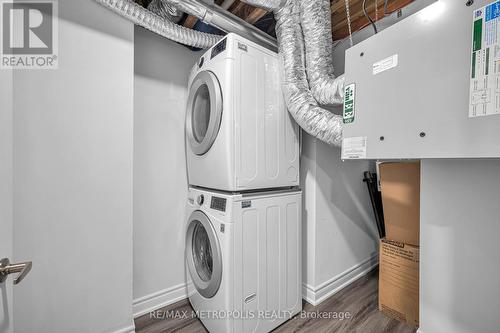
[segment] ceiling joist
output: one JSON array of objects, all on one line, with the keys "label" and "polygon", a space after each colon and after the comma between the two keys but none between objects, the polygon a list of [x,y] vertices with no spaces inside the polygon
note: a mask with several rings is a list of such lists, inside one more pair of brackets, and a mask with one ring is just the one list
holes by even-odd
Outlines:
[{"label": "ceiling joist", "polygon": [[[349,32],[347,20],[345,0],[331,0],[332,30],[333,40],[339,40],[348,37]],[[268,12],[262,9],[254,7],[238,0],[235,0],[231,5],[228,10],[229,11],[247,22],[254,25],[258,23]],[[351,16],[351,23],[353,32],[357,31],[369,25],[369,20],[364,16],[362,6],[363,0],[348,0]],[[384,0],[367,0],[366,4],[367,12],[373,20],[384,18]],[[388,12],[391,13],[400,9],[414,1],[415,0],[388,0]],[[183,25],[189,28],[193,28],[198,19],[189,15],[184,21]],[[149,0],[135,0],[145,6],[149,3]],[[269,25],[272,30],[274,22],[266,20],[264,23]],[[225,0],[216,0],[215,3],[220,6]],[[269,27],[264,29],[269,33]],[[309,1],[320,1],[318,0],[306,0]]]}]

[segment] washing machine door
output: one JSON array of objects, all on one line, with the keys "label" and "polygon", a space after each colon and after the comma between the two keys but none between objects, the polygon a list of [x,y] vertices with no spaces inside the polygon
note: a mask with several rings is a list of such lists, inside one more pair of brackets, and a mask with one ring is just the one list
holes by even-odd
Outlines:
[{"label": "washing machine door", "polygon": [[222,275],[222,259],[221,250],[215,229],[207,216],[202,212],[198,210],[193,212],[188,221],[188,228],[186,238],[186,261],[191,278],[194,285],[198,292],[205,298],[211,298],[216,294],[220,286]]},{"label": "washing machine door", "polygon": [[188,98],[186,122],[186,133],[190,148],[197,155],[203,155],[209,151],[215,140],[219,131],[223,108],[222,95],[221,87],[217,78],[211,71],[202,71],[196,76],[191,85]]}]

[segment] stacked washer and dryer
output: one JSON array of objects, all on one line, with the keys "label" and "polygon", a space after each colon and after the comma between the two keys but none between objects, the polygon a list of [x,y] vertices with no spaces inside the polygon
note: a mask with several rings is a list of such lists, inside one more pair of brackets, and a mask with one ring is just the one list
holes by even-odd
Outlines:
[{"label": "stacked washer and dryer", "polygon": [[280,67],[277,54],[235,34],[230,34],[205,53],[193,68],[189,81],[189,92],[186,120],[186,153],[189,184],[186,231],[186,274],[189,299],[199,318],[210,332],[269,332],[299,312],[302,308],[301,291],[301,192],[299,188],[299,129],[287,111],[281,92]]}]

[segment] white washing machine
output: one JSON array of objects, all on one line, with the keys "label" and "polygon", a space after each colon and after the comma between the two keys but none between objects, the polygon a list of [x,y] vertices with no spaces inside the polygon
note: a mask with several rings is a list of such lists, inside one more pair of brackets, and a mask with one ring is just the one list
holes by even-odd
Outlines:
[{"label": "white washing machine", "polygon": [[206,52],[192,69],[189,81],[189,92],[186,119],[186,147],[189,184],[196,186],[227,191],[240,191],[257,189],[298,186],[299,182],[299,127],[288,113],[282,96],[278,55],[237,35],[230,33],[223,40]]},{"label": "white washing machine", "polygon": [[302,310],[301,288],[301,191],[297,190],[267,192],[249,195],[231,195],[224,192],[209,191],[192,188],[189,191],[187,208],[186,243],[187,290],[191,304],[208,331],[216,333],[269,332]]}]

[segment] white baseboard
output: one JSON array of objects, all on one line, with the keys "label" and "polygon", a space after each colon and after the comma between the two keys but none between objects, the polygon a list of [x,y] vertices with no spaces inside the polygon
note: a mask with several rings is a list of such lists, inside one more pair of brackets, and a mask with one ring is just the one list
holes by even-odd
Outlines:
[{"label": "white baseboard", "polygon": [[316,287],[304,284],[302,289],[303,297],[307,302],[315,306],[319,304],[331,296],[365,275],[375,268],[378,264],[378,253],[373,255],[362,262],[354,266],[342,273],[336,276],[322,284]]},{"label": "white baseboard", "polygon": [[133,301],[133,308],[134,318],[136,318],[150,312],[169,305],[179,301],[183,299],[187,298],[186,284],[179,284],[179,285],[156,292],[155,293],[138,298]]},{"label": "white baseboard", "polygon": [[135,333],[135,327],[133,324],[131,325],[118,330],[112,332],[115,333]]},{"label": "white baseboard", "polygon": [[[365,275],[378,265],[378,254],[376,254],[357,265],[334,277],[328,281],[316,287],[304,284],[302,288],[303,292],[302,297],[309,303],[315,306],[319,304],[331,296]],[[186,284],[179,284],[179,285],[159,291],[155,293],[138,298],[133,301],[133,307],[134,319],[150,312],[187,298]],[[128,333],[128,330],[114,332],[117,333]]]}]

